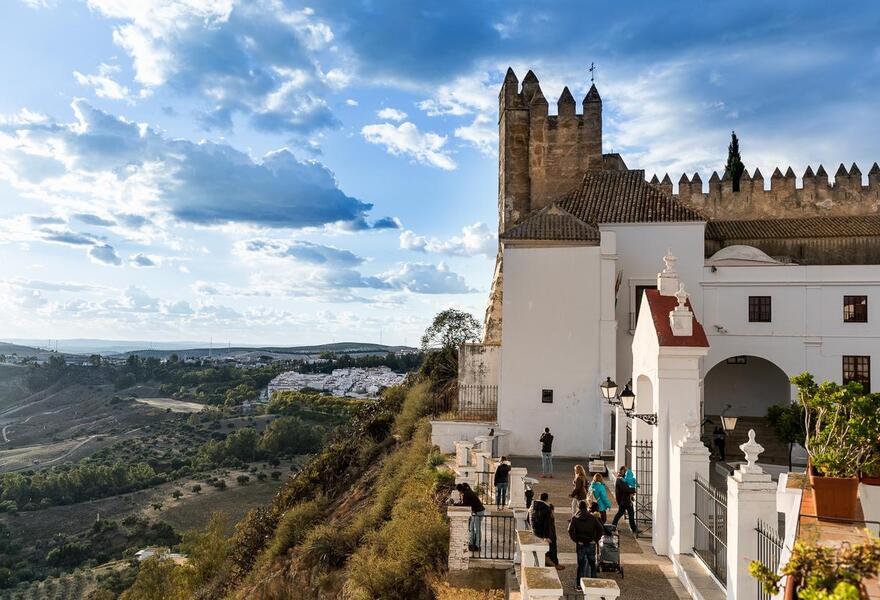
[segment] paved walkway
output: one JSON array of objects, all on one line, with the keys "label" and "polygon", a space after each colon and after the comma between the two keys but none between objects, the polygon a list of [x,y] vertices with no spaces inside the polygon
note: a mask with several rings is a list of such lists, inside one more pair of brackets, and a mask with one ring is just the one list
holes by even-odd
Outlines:
[{"label": "paved walkway", "polygon": [[[616,580],[621,590],[621,600],[669,600],[690,599],[689,595],[674,573],[672,563],[666,558],[655,554],[648,537],[634,538],[625,524],[621,522],[621,563],[624,573],[622,579],[619,573],[603,573],[602,577]],[[541,467],[541,458],[512,457],[511,462],[514,467],[527,467],[529,476],[539,478],[539,482],[533,486],[536,500],[543,491],[549,493],[549,501],[555,506],[556,524],[560,563],[566,567],[559,575],[567,598],[575,598],[576,563],[575,546],[567,534],[568,523],[571,517],[571,501],[568,495],[571,490],[575,464],[588,465],[588,459],[554,459],[554,478],[540,479]],[[606,480],[610,498],[614,503],[613,486]],[[608,521],[612,519],[617,510],[616,503],[608,515]]]}]

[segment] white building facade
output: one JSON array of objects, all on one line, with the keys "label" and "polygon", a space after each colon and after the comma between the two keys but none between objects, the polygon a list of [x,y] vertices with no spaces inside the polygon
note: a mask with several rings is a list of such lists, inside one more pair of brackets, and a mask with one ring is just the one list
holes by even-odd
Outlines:
[{"label": "white building facade", "polygon": [[[705,328],[710,350],[699,360],[700,418],[703,436],[719,425],[722,413],[740,417],[744,431],[754,427],[766,448],[765,459],[778,460],[789,451],[775,446],[765,419],[769,406],[791,402],[795,392],[788,379],[807,370],[819,380],[858,381],[871,391],[871,366],[880,360],[880,220],[874,200],[880,190],[880,166],[871,168],[866,186],[843,170],[827,191],[812,181],[797,189],[792,174],[773,173],[771,190],[765,191],[758,171],[743,184],[751,196],[728,196],[736,202],[770,202],[753,208],[723,206],[731,183],[712,175],[708,194],[700,195],[699,176],[680,184],[681,195],[674,194],[670,179],[648,181],[643,170],[629,169],[618,154],[595,154],[602,142],[601,99],[594,86],[584,100],[584,115],[577,114],[569,93],[559,103],[559,116],[549,115],[537,78],[530,71],[519,88],[515,75],[509,70],[500,94],[499,252],[485,324],[483,345],[470,347],[459,358],[460,406],[491,401],[498,417],[485,423],[508,432],[511,454],[538,455],[540,435],[547,426],[555,435],[554,454],[580,457],[610,449],[620,451],[626,439],[645,439],[647,424],[618,422],[612,408],[600,398],[599,384],[610,376],[622,387],[633,377],[634,334],[645,290],[655,289],[663,255],[674,256],[676,277],[687,286],[691,308]],[[727,441],[733,446],[746,440],[739,432]],[[733,213],[749,218],[722,218]]]}]

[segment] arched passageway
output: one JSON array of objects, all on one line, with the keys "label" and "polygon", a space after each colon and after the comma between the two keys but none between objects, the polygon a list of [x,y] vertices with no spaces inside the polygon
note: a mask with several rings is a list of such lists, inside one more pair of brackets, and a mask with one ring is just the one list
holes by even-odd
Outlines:
[{"label": "arched passageway", "polygon": [[704,378],[703,411],[704,417],[703,436],[710,444],[719,437],[718,428],[722,429],[721,413],[738,417],[737,427],[726,435],[725,446],[728,460],[740,460],[738,446],[746,441],[749,429],[755,429],[756,437],[765,448],[760,461],[775,464],[788,464],[788,445],[779,440],[766,418],[768,407],[791,402],[792,390],[788,375],[774,363],[760,357],[748,355],[730,357],[721,361],[710,369]]}]

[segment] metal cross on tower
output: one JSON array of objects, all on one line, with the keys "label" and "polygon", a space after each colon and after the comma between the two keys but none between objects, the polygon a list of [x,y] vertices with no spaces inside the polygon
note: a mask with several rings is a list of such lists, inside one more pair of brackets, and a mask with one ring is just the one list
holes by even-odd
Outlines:
[{"label": "metal cross on tower", "polygon": [[591,65],[588,70],[590,73],[591,84],[594,83],[595,79],[595,75],[597,68],[594,63],[595,62],[591,62]]}]

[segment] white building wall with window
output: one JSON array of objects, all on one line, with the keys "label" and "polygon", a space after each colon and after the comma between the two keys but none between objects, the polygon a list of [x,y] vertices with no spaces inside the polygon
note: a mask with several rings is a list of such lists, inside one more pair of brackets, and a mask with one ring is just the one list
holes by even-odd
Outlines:
[{"label": "white building wall with window", "polygon": [[[775,364],[789,376],[808,371],[819,381],[843,382],[843,356],[867,356],[873,367],[880,363],[880,268],[873,265],[802,266],[798,265],[761,265],[757,266],[722,266],[704,268],[702,286],[703,321],[712,347],[703,365],[703,376],[717,364],[733,356],[758,356]],[[867,322],[844,322],[844,296],[865,296],[867,300]],[[749,296],[769,296],[771,300],[771,322],[749,322]],[[871,387],[877,389],[877,381],[872,379]]]},{"label": "white building wall with window", "polygon": [[[600,381],[603,348],[613,353],[614,339],[603,339],[602,300],[610,306],[613,301],[613,270],[608,271],[603,279],[602,258],[600,246],[547,245],[522,247],[505,246],[503,343],[501,349],[498,427],[510,431],[509,452],[515,455],[537,455],[540,451],[539,438],[545,427],[550,427],[554,437],[553,453],[557,456],[582,456],[605,449],[607,442],[607,432],[601,416],[610,411],[600,403],[598,388]],[[542,390],[552,390],[552,402],[543,402]]]}]

